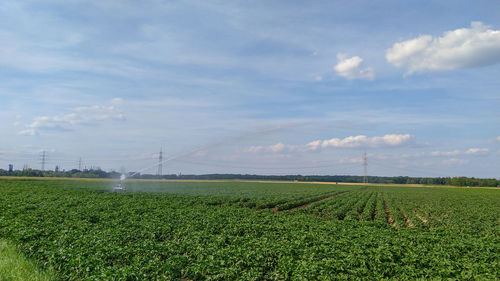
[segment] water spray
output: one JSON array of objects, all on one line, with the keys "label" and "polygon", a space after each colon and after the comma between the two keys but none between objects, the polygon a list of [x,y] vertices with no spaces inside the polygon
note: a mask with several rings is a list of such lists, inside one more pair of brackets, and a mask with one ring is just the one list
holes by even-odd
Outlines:
[{"label": "water spray", "polygon": [[126,178],[125,174],[122,174],[120,177],[120,181],[118,185],[113,188],[113,192],[125,192],[126,190],[124,183],[124,182]]},{"label": "water spray", "polygon": [[[190,156],[199,152],[220,146],[240,141],[246,139],[274,133],[280,131],[297,127],[302,126],[309,124],[306,122],[302,123],[289,124],[284,126],[280,126],[252,132],[247,133],[231,138],[226,139],[205,145],[191,150],[186,152],[177,154],[163,160],[159,163],[160,165],[167,162],[177,159]],[[113,188],[113,192],[126,192],[126,188],[124,183],[126,179],[125,173],[123,170],[120,178],[120,182]],[[142,172],[150,169],[157,166],[157,164],[150,166],[146,167],[128,175],[130,178]]]},{"label": "water spray", "polygon": [[[309,124],[309,122],[304,122],[300,123],[296,123],[274,127],[256,131],[250,132],[245,133],[231,138],[225,139],[208,144],[183,153],[179,153],[168,158],[163,158],[164,160],[159,163],[159,164],[163,164],[173,160],[193,155],[199,152],[211,149],[217,147],[236,142],[247,139],[270,134],[281,131],[298,127],[303,126]],[[130,178],[142,172],[158,166],[157,164],[143,168],[129,175]]]}]

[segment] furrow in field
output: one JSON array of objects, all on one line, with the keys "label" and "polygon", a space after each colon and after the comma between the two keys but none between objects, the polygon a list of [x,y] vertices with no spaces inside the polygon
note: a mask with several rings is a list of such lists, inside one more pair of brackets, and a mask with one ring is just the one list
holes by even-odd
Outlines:
[{"label": "furrow in field", "polygon": [[371,193],[366,193],[368,194],[365,194],[353,208],[353,209],[351,212],[353,216],[351,217],[354,219],[359,221],[362,213],[363,213],[369,200],[371,196]]},{"label": "furrow in field", "polygon": [[358,216],[359,220],[364,221],[369,221],[373,220],[376,204],[376,198],[377,194],[373,191],[370,196],[366,202],[364,208],[358,214]]},{"label": "furrow in field", "polygon": [[334,198],[330,200],[318,202],[310,203],[312,204],[308,207],[302,210],[309,213],[313,213],[319,216],[327,216],[328,211],[337,208],[338,205],[342,203],[345,199],[346,198],[351,195],[350,192],[345,192],[341,194],[340,194]]},{"label": "furrow in field", "polygon": [[414,225],[411,221],[408,215],[407,215],[403,212],[401,211],[403,210],[400,210],[402,213],[404,220],[408,227],[414,227]]},{"label": "furrow in field", "polygon": [[280,205],[276,206],[271,210],[276,213],[283,211],[291,211],[308,207],[310,205],[313,203],[325,201],[342,194],[346,192],[339,192],[337,193],[331,194],[325,197],[314,197],[301,200],[297,202],[290,202]]},{"label": "furrow in field", "polygon": [[396,223],[392,217],[391,213],[390,212],[387,204],[385,200],[384,201],[384,210],[387,216],[387,222],[393,226],[395,228],[397,228],[397,224]]},{"label": "furrow in field", "polygon": [[378,222],[385,223],[388,221],[387,215],[384,208],[385,200],[384,202],[383,193],[378,192],[377,196],[376,209],[374,217],[374,220]]},{"label": "furrow in field", "polygon": [[359,201],[362,196],[362,194],[358,193],[352,193],[350,198],[345,198],[341,201],[337,207],[333,209],[328,211],[328,214],[332,216],[330,217],[336,218],[340,220],[348,219],[352,219],[352,217],[358,215],[356,214],[352,214],[353,206]]},{"label": "furrow in field", "polygon": [[290,211],[307,207],[311,204],[315,202],[320,202],[331,199],[332,198],[341,194],[343,193],[339,193],[337,194],[336,194],[314,201],[309,202],[303,205],[302,205],[289,209]]},{"label": "furrow in field", "polygon": [[423,223],[428,223],[428,219],[427,219],[421,215],[419,214],[415,211],[413,211],[414,215],[420,219]]}]

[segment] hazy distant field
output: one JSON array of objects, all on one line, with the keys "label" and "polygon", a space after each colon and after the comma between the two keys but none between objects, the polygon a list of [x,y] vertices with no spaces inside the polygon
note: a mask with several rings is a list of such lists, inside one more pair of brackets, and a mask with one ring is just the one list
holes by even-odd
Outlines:
[{"label": "hazy distant field", "polygon": [[119,194],[111,192],[113,181],[39,181],[0,179],[0,237],[18,246],[18,250],[41,268],[54,268],[57,280],[195,280],[332,280],[444,278],[478,280],[500,279],[499,232],[500,190],[433,188],[426,187],[333,185],[302,183],[214,182],[128,182],[126,186],[130,192]]}]

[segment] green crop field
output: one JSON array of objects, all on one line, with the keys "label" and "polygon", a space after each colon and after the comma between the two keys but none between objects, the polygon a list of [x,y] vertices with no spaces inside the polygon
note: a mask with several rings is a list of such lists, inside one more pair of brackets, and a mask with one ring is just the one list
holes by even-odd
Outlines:
[{"label": "green crop field", "polygon": [[127,193],[111,193],[113,183],[103,181],[53,180],[5,180],[0,180],[0,239],[16,246],[17,251],[41,269],[54,271],[55,280],[370,280],[389,279],[404,280],[427,279],[472,280],[500,280],[500,189],[441,188],[435,187],[328,185],[324,184],[233,182],[127,182]]}]

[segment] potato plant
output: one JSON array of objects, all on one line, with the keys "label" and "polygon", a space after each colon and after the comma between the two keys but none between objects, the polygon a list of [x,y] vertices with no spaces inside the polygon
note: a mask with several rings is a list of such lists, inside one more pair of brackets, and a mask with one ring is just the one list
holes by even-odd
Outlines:
[{"label": "potato plant", "polygon": [[[41,268],[53,268],[58,280],[367,280],[386,279],[409,280],[421,279],[500,280],[499,263],[499,236],[500,190],[478,190],[439,188],[381,187],[359,187],[285,183],[177,183],[171,187],[169,183],[155,184],[154,188],[146,184],[140,191],[140,182],[134,183],[137,191],[119,194],[108,192],[110,183],[77,181],[30,181],[0,180],[0,237],[17,246],[18,250]],[[412,226],[394,228],[387,220],[383,199],[394,212],[417,213],[428,221]],[[309,205],[301,209],[272,212],[273,203],[262,209],[254,208],[260,202],[282,202],[297,202],[306,197]],[[310,199],[320,199],[337,192],[343,192],[320,203],[310,203]],[[347,220],[342,220],[352,209],[362,213]],[[375,216],[362,215],[366,211],[374,209]],[[241,206],[246,202],[256,203],[254,207]]]}]

